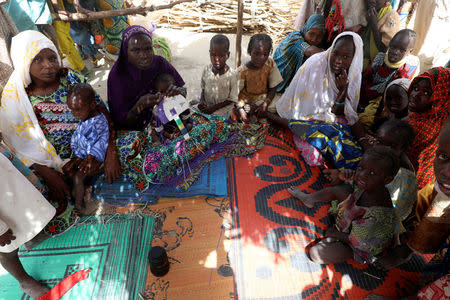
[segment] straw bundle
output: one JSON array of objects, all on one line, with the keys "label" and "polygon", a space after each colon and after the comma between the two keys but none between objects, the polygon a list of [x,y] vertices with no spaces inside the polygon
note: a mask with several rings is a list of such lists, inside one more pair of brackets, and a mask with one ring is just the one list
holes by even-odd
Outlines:
[{"label": "straw bundle", "polygon": [[[238,2],[235,0],[213,0],[206,2],[193,2],[180,4],[170,9],[156,20],[159,27],[165,27],[204,32],[216,32],[235,33],[237,20]],[[279,41],[288,33],[292,31],[295,18],[302,2],[301,0],[243,0],[244,4],[243,23],[243,31],[246,33],[264,32],[270,35],[275,41]]]}]

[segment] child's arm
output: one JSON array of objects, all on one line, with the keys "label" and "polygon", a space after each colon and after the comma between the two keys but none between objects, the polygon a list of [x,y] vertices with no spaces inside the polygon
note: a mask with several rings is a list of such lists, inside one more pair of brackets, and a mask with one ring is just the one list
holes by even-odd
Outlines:
[{"label": "child's arm", "polygon": [[377,18],[378,12],[377,12],[375,7],[371,6],[368,6],[367,9],[366,14],[366,18],[368,23],[368,27],[371,29],[377,49],[381,52],[386,52],[387,48],[382,42],[381,34],[380,33],[378,27],[378,22]]}]

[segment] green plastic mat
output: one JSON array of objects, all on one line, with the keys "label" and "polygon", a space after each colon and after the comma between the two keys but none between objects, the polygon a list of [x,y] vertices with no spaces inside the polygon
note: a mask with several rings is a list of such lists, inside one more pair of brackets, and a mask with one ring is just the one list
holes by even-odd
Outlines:
[{"label": "green plastic mat", "polygon": [[[97,218],[82,218],[79,223],[67,232],[59,236],[47,240],[32,250],[19,249],[20,259],[25,269],[32,277],[45,284],[52,287],[70,274],[88,268],[92,269],[87,279],[75,285],[62,299],[139,299],[138,292],[142,293],[144,289],[148,266],[147,259],[151,246],[154,218],[149,216],[116,215],[116,216],[102,216],[101,220]],[[21,291],[18,282],[0,266],[0,299],[31,299]]]}]

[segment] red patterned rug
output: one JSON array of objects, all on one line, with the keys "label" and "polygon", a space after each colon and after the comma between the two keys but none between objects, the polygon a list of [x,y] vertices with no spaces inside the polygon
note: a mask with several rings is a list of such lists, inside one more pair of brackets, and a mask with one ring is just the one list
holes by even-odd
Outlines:
[{"label": "red patterned rug", "polygon": [[230,255],[230,261],[234,272],[237,297],[242,299],[363,299],[368,294],[373,292],[382,295],[396,297],[405,295],[412,290],[417,283],[425,261],[417,255],[407,264],[386,272],[352,261],[326,266],[310,262],[305,253],[305,248],[312,242],[322,237],[330,222],[327,213],[330,206],[326,204],[310,209],[296,202],[285,189],[294,185],[307,192],[312,192],[321,189],[324,181],[319,168],[310,168],[302,159],[293,142],[291,131],[281,131],[269,135],[264,148],[250,157],[242,157],[229,160],[228,165],[229,194],[233,212],[233,240]]}]

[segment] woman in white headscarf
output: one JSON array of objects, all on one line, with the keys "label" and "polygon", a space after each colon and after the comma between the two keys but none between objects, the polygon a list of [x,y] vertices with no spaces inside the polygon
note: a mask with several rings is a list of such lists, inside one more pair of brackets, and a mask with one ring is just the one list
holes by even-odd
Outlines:
[{"label": "woman in white headscarf", "polygon": [[[327,160],[334,163],[335,167],[339,169],[355,169],[362,155],[362,148],[354,141],[359,138],[361,142],[365,144],[364,131],[358,120],[356,111],[359,99],[363,58],[363,44],[360,36],[352,32],[344,32],[337,36],[332,45],[327,51],[311,56],[298,71],[288,88],[277,103],[277,111],[284,121],[294,133],[294,140],[306,162],[312,166],[322,165]],[[274,119],[272,115],[268,119]]]}]

